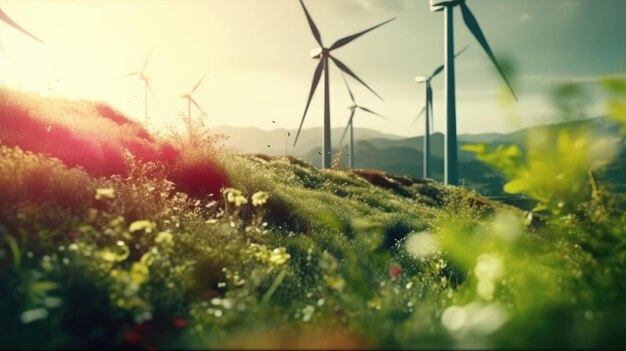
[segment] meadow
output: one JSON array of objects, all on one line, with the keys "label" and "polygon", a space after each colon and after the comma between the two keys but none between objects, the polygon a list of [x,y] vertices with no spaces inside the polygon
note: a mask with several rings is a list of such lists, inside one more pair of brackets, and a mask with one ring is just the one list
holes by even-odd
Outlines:
[{"label": "meadow", "polygon": [[[353,349],[380,348],[623,348],[626,306],[626,215],[620,208],[620,201],[598,177],[615,160],[614,141],[591,135],[583,129],[548,130],[549,135],[528,138],[526,148],[477,144],[464,147],[506,179],[505,192],[526,195],[540,204],[530,212],[483,198],[479,193],[431,181],[370,170],[318,169],[296,158],[230,154],[216,147],[215,137],[199,135],[191,141],[170,136],[155,137],[106,105],[38,97],[21,92],[4,90],[1,95],[0,194],[0,346],[11,348],[266,348]],[[622,80],[605,81],[612,119],[626,123],[626,83]]]}]

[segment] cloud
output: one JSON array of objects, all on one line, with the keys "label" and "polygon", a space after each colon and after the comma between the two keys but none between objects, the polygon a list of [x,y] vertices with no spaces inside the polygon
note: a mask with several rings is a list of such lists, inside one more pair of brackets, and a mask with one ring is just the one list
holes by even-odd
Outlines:
[{"label": "cloud", "polygon": [[527,21],[531,19],[531,15],[528,13],[523,13],[518,17],[518,21],[523,22]]}]

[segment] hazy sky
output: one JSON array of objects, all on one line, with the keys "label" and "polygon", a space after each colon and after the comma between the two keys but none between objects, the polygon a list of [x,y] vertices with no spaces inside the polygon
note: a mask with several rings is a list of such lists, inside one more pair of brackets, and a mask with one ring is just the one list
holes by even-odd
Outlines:
[{"label": "hazy sky", "polygon": [[[186,111],[186,102],[178,96],[191,89],[204,73],[209,72],[195,97],[207,112],[211,125],[253,126],[268,129],[278,126],[297,128],[304,108],[316,62],[308,54],[316,45],[298,0],[123,0],[1,0],[0,6],[13,19],[44,41],[43,46],[0,22],[0,41],[5,51],[0,51],[0,85],[41,93],[105,101],[139,121],[143,120],[143,83],[135,77],[119,77],[125,73],[140,70],[148,51],[155,48],[147,69],[156,98],[148,103],[154,126],[179,122],[178,112]],[[457,59],[458,128],[460,133],[506,131],[550,120],[555,115],[547,93],[559,81],[590,81],[601,75],[623,72],[626,68],[626,20],[626,0],[468,0],[468,4],[478,19],[496,55],[513,63],[515,68],[514,85],[520,99],[519,103],[508,107],[502,103],[503,84],[487,57],[465,28],[458,8],[455,17],[457,49],[470,43],[470,49]],[[383,103],[354,81],[350,81],[359,103],[391,118],[389,122],[365,115],[357,116],[356,125],[407,136],[423,133],[421,122],[411,127],[411,122],[423,105],[423,87],[414,83],[414,76],[430,73],[443,60],[443,15],[430,12],[427,0],[306,0],[309,11],[318,25],[326,45],[331,45],[335,40],[396,16],[396,20],[335,51],[335,55],[386,99]],[[338,70],[331,69],[332,126],[344,126],[348,116],[348,96]],[[443,75],[435,81],[435,130],[444,131]],[[320,84],[304,126],[313,127],[322,125],[323,90]],[[604,112],[600,103],[589,107],[590,116]],[[511,120],[512,112],[517,114],[518,121]]]}]

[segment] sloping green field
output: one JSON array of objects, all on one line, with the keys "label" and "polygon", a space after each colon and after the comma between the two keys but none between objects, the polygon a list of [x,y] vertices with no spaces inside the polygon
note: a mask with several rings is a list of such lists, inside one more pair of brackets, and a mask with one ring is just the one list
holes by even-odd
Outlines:
[{"label": "sloping green field", "polygon": [[601,223],[574,216],[558,220],[533,218],[514,208],[494,203],[462,189],[376,171],[319,170],[295,159],[226,155],[219,157],[232,181],[223,193],[195,198],[175,191],[162,165],[128,160],[129,175],[95,179],[79,169],[68,169],[57,160],[2,146],[0,161],[0,308],[2,312],[0,345],[7,347],[256,348],[434,348],[615,347],[624,346],[624,215],[610,215]]}]

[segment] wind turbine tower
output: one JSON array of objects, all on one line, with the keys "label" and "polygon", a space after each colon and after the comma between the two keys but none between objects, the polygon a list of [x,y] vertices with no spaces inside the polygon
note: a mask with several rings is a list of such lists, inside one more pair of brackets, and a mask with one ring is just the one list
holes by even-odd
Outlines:
[{"label": "wind turbine tower", "polygon": [[492,62],[507,85],[513,96],[517,100],[516,96],[513,89],[491,49],[475,17],[467,5],[465,0],[430,0],[430,5],[431,11],[435,12],[444,11],[444,51],[446,110],[447,127],[444,157],[445,161],[444,180],[446,184],[455,185],[459,185],[458,162],[458,150],[456,120],[455,72],[454,55],[454,37],[453,16],[455,7],[460,7],[463,19],[466,26],[481,46]]}]

